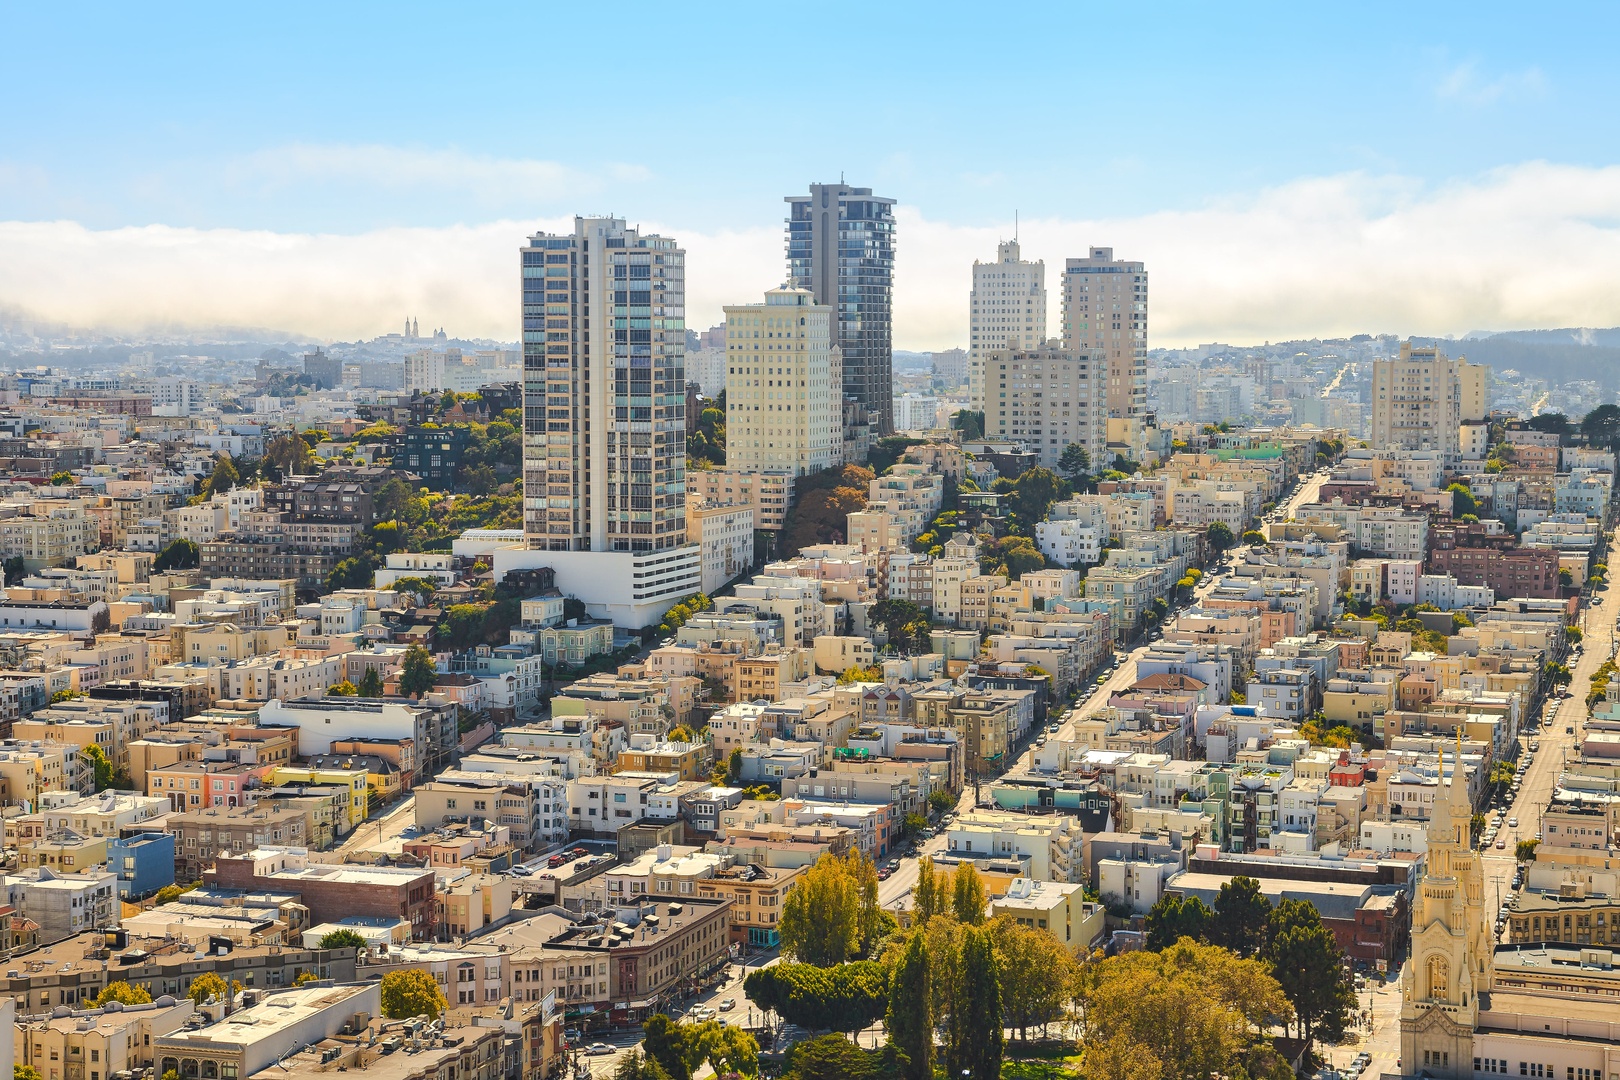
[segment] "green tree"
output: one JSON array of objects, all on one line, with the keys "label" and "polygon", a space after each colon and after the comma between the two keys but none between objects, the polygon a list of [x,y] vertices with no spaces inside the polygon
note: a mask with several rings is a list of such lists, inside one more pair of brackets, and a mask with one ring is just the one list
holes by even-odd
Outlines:
[{"label": "green tree", "polygon": [[202,493],[208,497],[230,491],[240,483],[240,475],[234,463],[228,454],[221,454],[209,479],[205,482]]},{"label": "green tree", "polygon": [[714,1071],[716,1077],[734,1075],[752,1076],[758,1074],[759,1046],[754,1036],[741,1028],[722,1024],[717,1021],[709,1020],[697,1026],[696,1036],[702,1057]]},{"label": "green tree", "polygon": [[425,1014],[430,1020],[437,1019],[448,1006],[445,996],[430,972],[422,969],[406,969],[387,972],[380,982],[381,1004],[384,1015],[392,1019],[404,1019]]},{"label": "green tree", "polygon": [[159,906],[172,902],[185,893],[200,887],[201,882],[197,881],[183,886],[178,884],[162,887],[155,895],[155,902]]},{"label": "green tree", "polygon": [[1039,465],[1026,471],[1013,481],[1007,499],[1010,514],[1016,519],[1015,524],[1028,535],[1033,533],[1034,525],[1046,519],[1051,503],[1068,497],[1071,492],[1069,483],[1050,470]]},{"label": "green tree", "polygon": [[374,666],[368,666],[357,688],[358,696],[366,698],[376,698],[383,695],[383,681],[378,668]]},{"label": "green tree", "polygon": [[201,974],[194,978],[187,992],[187,996],[197,1005],[202,1005],[212,1000],[225,1001],[242,988],[242,984],[234,980],[228,984],[225,978],[215,972],[209,971]]},{"label": "green tree", "polygon": [[744,981],[744,993],[763,1010],[775,1010],[785,1021],[813,1030],[860,1031],[886,1014],[890,975],[888,969],[881,962],[865,960],[822,966],[804,963],[784,962],[754,971]]},{"label": "green tree", "polygon": [[196,543],[188,539],[181,538],[173,541],[160,552],[154,561],[153,566],[154,571],[163,572],[179,569],[191,569],[200,566],[200,550]]},{"label": "green tree", "polygon": [[870,625],[880,628],[885,632],[891,645],[901,652],[923,651],[927,648],[929,624],[927,616],[918,605],[906,600],[887,599],[879,601],[872,606],[868,616]]},{"label": "green tree", "polygon": [[999,1080],[1004,1045],[1003,1006],[1000,978],[990,934],[979,927],[968,927],[962,944],[959,980],[955,988],[947,1048],[948,1076],[962,1076],[971,1080]]},{"label": "green tree", "polygon": [[1003,915],[992,921],[989,928],[995,953],[1006,1024],[1018,1030],[1020,1043],[1027,1041],[1029,1027],[1046,1025],[1061,1019],[1079,968],[1067,945],[1047,929],[1021,925],[1015,917]]},{"label": "green tree", "polygon": [[656,1014],[643,1023],[644,1040],[643,1045],[645,1053],[659,1064],[672,1080],[691,1080],[692,1072],[703,1060],[702,1049],[692,1025],[679,1025],[663,1014]]},{"label": "green tree", "polygon": [[362,551],[357,554],[339,561],[326,578],[326,592],[333,592],[343,589],[362,589],[371,587],[374,579],[374,573],[380,562],[370,551]]},{"label": "green tree", "polygon": [[405,651],[399,683],[399,688],[401,693],[414,698],[419,698],[432,689],[437,676],[436,668],[432,656],[424,646],[412,645]]},{"label": "green tree", "polygon": [[1215,552],[1222,553],[1234,546],[1235,541],[1232,529],[1222,521],[1211,522],[1207,529],[1206,534],[1209,545]]},{"label": "green tree", "polygon": [[114,767],[105,751],[99,744],[89,743],[81,751],[81,756],[90,762],[94,773],[94,785],[97,792],[104,791],[113,786]]},{"label": "green tree", "polygon": [[932,1017],[929,961],[924,934],[914,933],[891,974],[886,1021],[890,1039],[907,1060],[902,1073],[906,1080],[933,1080],[933,1050],[934,1028]]},{"label": "green tree", "polygon": [[1266,535],[1258,530],[1250,529],[1244,531],[1241,536],[1242,543],[1249,545],[1263,545],[1267,543]]},{"label": "green tree", "polygon": [[1238,875],[1221,885],[1215,901],[1211,932],[1212,941],[1245,959],[1259,954],[1265,945],[1272,905],[1261,893],[1259,884],[1254,878]]},{"label": "green tree", "polygon": [[328,687],[326,694],[330,697],[353,697],[358,695],[358,690],[354,684],[345,679]]},{"label": "green tree", "polygon": [[20,555],[6,558],[3,563],[4,583],[9,586],[19,583],[26,574],[25,560]]},{"label": "green tree", "polygon": [[394,591],[410,593],[423,601],[430,601],[438,589],[438,583],[430,579],[417,576],[397,578],[391,587]]},{"label": "green tree", "polygon": [[379,520],[397,521],[408,526],[421,525],[427,518],[427,509],[419,494],[398,476],[384,483],[373,496],[373,509]]},{"label": "green tree", "polygon": [[1526,422],[1526,426],[1529,430],[1562,436],[1568,434],[1572,427],[1569,419],[1566,415],[1556,412],[1544,412],[1529,418]]},{"label": "green tree", "polygon": [[1446,490],[1453,495],[1452,508],[1452,517],[1459,517],[1465,514],[1478,514],[1478,504],[1469,487],[1461,483],[1452,483]]},{"label": "green tree", "polygon": [[319,949],[337,950],[341,949],[362,950],[366,948],[367,944],[364,938],[353,930],[339,929],[323,936],[318,943]]},{"label": "green tree", "polygon": [[833,1033],[806,1040],[793,1046],[785,1057],[785,1080],[887,1080],[899,1071],[892,1045],[879,1052],[867,1052],[842,1035]]},{"label": "green tree", "polygon": [[1157,951],[1170,947],[1184,937],[1205,941],[1210,936],[1213,914],[1200,898],[1166,892],[1151,908],[1146,918],[1146,948]]},{"label": "green tree", "polygon": [[1597,407],[1583,417],[1580,426],[1581,433],[1586,439],[1589,446],[1613,448],[1620,440],[1620,405],[1606,404]]},{"label": "green tree", "polygon": [[951,421],[951,426],[959,431],[964,441],[974,441],[984,438],[984,430],[985,412],[962,409],[955,414]]},{"label": "green tree", "polygon": [[304,439],[291,435],[281,435],[272,440],[266,447],[264,459],[270,462],[281,475],[300,475],[309,472],[312,455],[310,446]]},{"label": "green tree", "polygon": [[936,789],[931,791],[928,800],[929,809],[937,813],[945,813],[949,811],[956,805],[957,798],[948,791],[943,789]]},{"label": "green tree", "polygon": [[656,1060],[632,1048],[629,1052],[622,1056],[612,1075],[613,1080],[671,1080],[670,1076]]},{"label": "green tree", "polygon": [[935,869],[934,859],[925,856],[919,860],[917,882],[912,891],[912,906],[915,919],[924,923],[935,915],[943,914],[949,906],[949,901],[945,895],[945,888],[948,875]]},{"label": "green tree", "polygon": [[1083,1018],[1083,1041],[1090,1080],[1144,1080],[1145,1076],[1175,1080],[1222,1075],[1254,1075],[1240,1065],[1249,1054],[1266,1044],[1270,1025],[1291,1019],[1291,1007],[1264,960],[1241,960],[1225,949],[1184,940],[1163,951],[1137,951],[1091,963],[1079,987],[1079,1013]]},{"label": "green tree", "polygon": [[825,853],[815,864],[808,868],[800,882],[785,898],[779,926],[784,957],[816,965],[840,964],[858,955],[861,948],[861,885],[849,864],[856,856],[843,857]]},{"label": "green tree", "polygon": [[974,865],[967,861],[958,862],[951,881],[951,908],[956,920],[964,925],[978,925],[984,921],[987,896],[983,881]]},{"label": "green tree", "polygon": [[1519,840],[1515,846],[1515,857],[1517,862],[1525,862],[1534,861],[1535,853],[1540,841],[1535,839]]},{"label": "green tree", "polygon": [[76,483],[75,476],[69,471],[63,470],[52,474],[50,481],[51,486],[71,486]]},{"label": "green tree", "polygon": [[738,748],[733,750],[727,761],[727,783],[734,785],[740,781],[742,775],[743,755],[742,750]]},{"label": "green tree", "polygon": [[1300,1036],[1308,1046],[1319,1035],[1334,1043],[1342,1038],[1357,1007],[1357,997],[1347,975],[1347,965],[1332,933],[1324,927],[1316,908],[1308,902],[1284,898],[1270,915],[1269,941],[1265,953],[1277,981],[1293,1008]]},{"label": "green tree", "polygon": [[14,1075],[13,1080],[44,1080],[37,1069],[30,1065],[19,1063],[14,1064]]},{"label": "green tree", "polygon": [[124,980],[109,982],[95,998],[93,1003],[95,1007],[101,1007],[111,1001],[116,1001],[124,1005],[150,1004],[153,1000],[149,991],[145,986],[132,984]]},{"label": "green tree", "polygon": [[1086,484],[1091,467],[1091,460],[1088,452],[1084,446],[1070,442],[1064,449],[1058,461],[1058,469],[1077,491]]}]

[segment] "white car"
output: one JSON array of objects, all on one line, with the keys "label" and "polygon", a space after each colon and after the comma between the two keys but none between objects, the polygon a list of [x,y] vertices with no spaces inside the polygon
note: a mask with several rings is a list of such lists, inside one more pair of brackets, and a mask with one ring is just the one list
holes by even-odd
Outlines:
[{"label": "white car", "polygon": [[1517,828],[1519,823],[1518,817],[1510,817],[1507,823],[1510,828]]},{"label": "white car", "polygon": [[585,1054],[593,1056],[609,1055],[616,1052],[617,1048],[609,1044],[598,1042],[591,1044],[585,1048]]}]

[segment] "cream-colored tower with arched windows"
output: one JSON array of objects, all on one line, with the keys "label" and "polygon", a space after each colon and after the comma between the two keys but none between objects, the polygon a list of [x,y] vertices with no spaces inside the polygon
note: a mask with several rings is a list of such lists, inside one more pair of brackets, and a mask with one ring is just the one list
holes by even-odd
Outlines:
[{"label": "cream-colored tower with arched windows", "polygon": [[1459,740],[1450,783],[1436,803],[1428,829],[1427,870],[1419,885],[1413,911],[1411,953],[1401,978],[1402,1008],[1400,1021],[1403,1074],[1448,1077],[1471,1077],[1474,1030],[1479,1008],[1479,993],[1489,993],[1493,976],[1494,950],[1485,903],[1482,864],[1470,841],[1470,822],[1473,811],[1461,762]]}]

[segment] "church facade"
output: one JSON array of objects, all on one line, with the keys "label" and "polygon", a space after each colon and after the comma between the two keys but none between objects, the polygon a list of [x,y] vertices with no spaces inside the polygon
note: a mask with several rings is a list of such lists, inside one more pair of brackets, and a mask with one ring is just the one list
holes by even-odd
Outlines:
[{"label": "church facade", "polygon": [[1427,870],[1413,906],[1411,954],[1401,976],[1401,1069],[1404,1076],[1448,1078],[1511,1076],[1542,1080],[1620,1080],[1620,957],[1606,947],[1532,944],[1497,947],[1491,930],[1492,912],[1486,905],[1481,855],[1469,844],[1472,809],[1462,779],[1456,776],[1437,801],[1429,827]]}]

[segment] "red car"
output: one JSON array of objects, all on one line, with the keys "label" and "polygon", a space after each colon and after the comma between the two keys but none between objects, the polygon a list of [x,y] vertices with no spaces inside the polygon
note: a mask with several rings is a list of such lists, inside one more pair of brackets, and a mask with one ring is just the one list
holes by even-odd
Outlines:
[{"label": "red car", "polygon": [[881,881],[886,880],[892,875],[892,871],[885,867],[878,870],[876,874],[877,879]]}]

